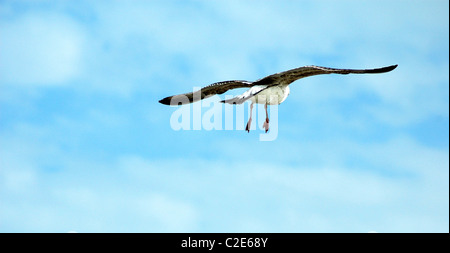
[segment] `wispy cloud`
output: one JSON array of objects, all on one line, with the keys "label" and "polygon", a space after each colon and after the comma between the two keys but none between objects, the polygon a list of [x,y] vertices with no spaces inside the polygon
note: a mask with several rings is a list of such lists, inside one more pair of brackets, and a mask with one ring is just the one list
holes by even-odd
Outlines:
[{"label": "wispy cloud", "polygon": [[[224,232],[237,230],[262,232],[277,231],[313,231],[317,232],[336,231],[366,231],[370,229],[385,232],[401,232],[406,226],[410,232],[435,231],[437,225],[449,220],[443,204],[448,197],[448,152],[437,149],[424,147],[409,139],[402,139],[370,145],[365,145],[338,140],[334,142],[277,142],[270,153],[271,159],[263,159],[267,154],[267,146],[255,146],[251,143],[235,140],[210,142],[209,148],[193,147],[195,152],[211,152],[220,148],[221,158],[189,158],[177,153],[183,150],[172,150],[175,154],[170,158],[143,157],[132,154],[100,160],[83,154],[69,153],[57,145],[46,145],[46,149],[39,148],[44,144],[38,142],[35,147],[22,148],[27,140],[14,139],[3,143],[2,154],[10,154],[2,163],[3,193],[2,202],[6,204],[2,221],[3,227],[13,229],[20,224],[28,231],[63,231],[74,229],[80,232],[97,231],[145,231],[149,232],[198,231]],[[13,216],[7,216],[21,206],[23,211]],[[41,157],[55,157],[53,164]],[[423,219],[422,214],[430,211],[434,214]],[[386,216],[395,220],[388,223]],[[26,212],[32,208],[37,211]]]},{"label": "wispy cloud", "polygon": [[81,68],[81,57],[84,40],[82,31],[76,22],[65,16],[46,12],[40,12],[36,13],[23,14],[8,20],[8,22],[3,22],[2,29],[2,60],[0,61],[1,77],[1,81],[3,85],[24,85],[25,87],[37,85],[42,86],[66,84],[75,79]]},{"label": "wispy cloud", "polygon": [[[448,1],[410,1],[361,3],[357,1],[306,1],[260,2],[246,1],[104,2],[100,1],[69,3],[3,1],[0,5],[0,120],[0,199],[1,203],[0,224],[1,231],[64,232],[69,231],[168,232],[448,232],[448,79]],[[319,76],[302,80],[291,85],[291,95],[278,109],[278,139],[270,143],[259,142],[259,132],[221,131],[172,131],[169,118],[175,109],[156,103],[164,96],[191,91],[195,87],[227,79],[254,80],[272,73],[308,64],[360,68],[399,64],[395,71],[383,75]],[[435,141],[428,141],[431,133]]]}]

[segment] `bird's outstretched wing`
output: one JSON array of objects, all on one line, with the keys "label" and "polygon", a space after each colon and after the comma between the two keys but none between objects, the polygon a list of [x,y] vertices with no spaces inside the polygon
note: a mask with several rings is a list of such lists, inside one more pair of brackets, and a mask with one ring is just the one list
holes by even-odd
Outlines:
[{"label": "bird's outstretched wing", "polygon": [[247,88],[255,86],[262,87],[260,88],[251,90],[233,99],[221,101],[227,103],[242,103],[246,100],[267,88],[278,85],[287,85],[299,79],[306,77],[323,74],[370,74],[383,73],[391,71],[397,67],[397,65],[393,65],[387,67],[371,69],[340,69],[316,66],[306,66],[289,70],[271,75],[268,76],[253,82],[238,80],[227,81],[214,83],[203,88],[197,91],[178,95],[170,96],[160,100],[160,103],[168,105],[176,105],[188,103],[192,103],[216,94],[221,94],[231,89],[240,88]]},{"label": "bird's outstretched wing", "polygon": [[269,86],[280,85],[287,85],[299,79],[311,76],[323,74],[372,74],[383,73],[391,71],[397,67],[397,65],[393,65],[381,68],[369,69],[341,69],[324,67],[316,66],[306,66],[289,70],[271,75],[258,80],[253,83],[253,85],[265,85]]},{"label": "bird's outstretched wing", "polygon": [[188,103],[192,103],[200,100],[217,94],[221,94],[231,89],[253,87],[252,82],[245,81],[241,80],[234,80],[230,81],[226,81],[214,83],[205,87],[204,87],[197,91],[178,95],[170,96],[160,100],[159,102],[166,105],[176,105]]}]

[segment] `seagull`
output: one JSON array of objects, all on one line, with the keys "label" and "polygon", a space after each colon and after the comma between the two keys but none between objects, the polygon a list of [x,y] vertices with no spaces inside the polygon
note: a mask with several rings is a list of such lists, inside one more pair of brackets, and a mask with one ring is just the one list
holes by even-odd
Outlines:
[{"label": "seagull", "polygon": [[267,109],[267,105],[279,105],[287,98],[290,92],[289,85],[299,79],[311,76],[326,74],[376,74],[389,72],[395,69],[399,65],[393,65],[381,68],[367,69],[343,69],[315,66],[311,66],[305,66],[270,75],[253,82],[242,80],[234,80],[218,82],[212,84],[193,92],[171,96],[161,99],[159,102],[166,105],[177,105],[187,103],[192,103],[209,97],[218,94],[222,94],[229,90],[239,88],[249,88],[245,92],[230,99],[219,101],[223,103],[234,104],[241,104],[248,100],[251,101],[249,117],[245,130],[249,133],[252,120],[252,110],[255,103],[264,105],[266,117],[263,127],[267,133],[269,129],[269,119]]}]

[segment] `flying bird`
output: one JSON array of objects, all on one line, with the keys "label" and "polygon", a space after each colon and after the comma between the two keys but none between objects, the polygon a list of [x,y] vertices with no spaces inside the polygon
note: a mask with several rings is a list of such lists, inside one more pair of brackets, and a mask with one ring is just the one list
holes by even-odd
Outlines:
[{"label": "flying bird", "polygon": [[253,82],[241,80],[224,81],[211,84],[197,91],[178,95],[170,96],[160,100],[159,102],[166,105],[177,105],[187,103],[192,103],[209,97],[218,94],[222,94],[229,90],[239,88],[250,88],[242,94],[238,95],[233,98],[221,101],[222,103],[235,104],[241,104],[247,100],[251,101],[249,117],[245,130],[249,132],[252,120],[252,110],[255,103],[264,104],[266,115],[266,119],[263,125],[266,133],[269,129],[269,121],[267,109],[267,105],[276,105],[280,104],[286,99],[290,92],[289,85],[299,79],[311,76],[325,74],[372,74],[385,73],[394,70],[398,65],[392,65],[386,67],[371,69],[342,69],[314,66],[305,66],[270,75]]}]

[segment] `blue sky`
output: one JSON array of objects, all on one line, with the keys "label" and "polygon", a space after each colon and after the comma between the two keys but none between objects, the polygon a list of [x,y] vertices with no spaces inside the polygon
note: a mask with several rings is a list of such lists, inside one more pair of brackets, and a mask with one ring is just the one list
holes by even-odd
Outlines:
[{"label": "blue sky", "polygon": [[[0,232],[369,232],[449,232],[449,10],[448,1],[226,1],[0,1]],[[291,95],[278,109],[278,137],[270,142],[259,141],[263,117],[256,120],[257,129],[248,133],[241,130],[208,130],[174,131],[170,124],[171,114],[178,109],[158,104],[159,99],[218,81],[240,79],[252,81],[273,73],[306,65],[352,68],[368,68],[392,65],[400,64],[393,72],[381,75],[318,76],[297,81],[291,85]],[[221,106],[223,112],[233,108]]]}]

